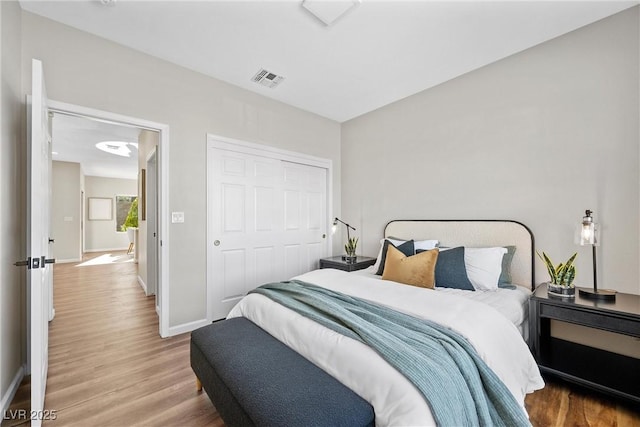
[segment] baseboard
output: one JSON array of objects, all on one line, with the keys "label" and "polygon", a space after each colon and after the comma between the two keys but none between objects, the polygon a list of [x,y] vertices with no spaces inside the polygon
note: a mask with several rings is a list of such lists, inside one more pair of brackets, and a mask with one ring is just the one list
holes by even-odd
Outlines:
[{"label": "baseboard", "polygon": [[82,259],[81,258],[77,258],[75,259],[56,259],[55,262],[56,264],[73,263],[77,263],[82,261]]},{"label": "baseboard", "polygon": [[25,370],[24,366],[20,366],[8,388],[7,391],[0,401],[0,405],[1,413],[5,414],[9,408],[14,397],[25,375]]},{"label": "baseboard", "polygon": [[111,248],[91,249],[85,249],[84,253],[85,252],[88,253],[97,252],[101,252],[116,251],[120,252],[123,251],[127,251],[128,247],[124,247],[120,248]]},{"label": "baseboard", "polygon": [[138,277],[137,275],[137,280],[139,284],[144,291],[145,295],[148,296],[147,288],[146,284],[139,275]]},{"label": "baseboard", "polygon": [[201,327],[211,324],[211,322],[206,319],[201,319],[201,320],[190,322],[175,326],[169,327],[168,336],[173,336],[185,333],[190,332]]}]

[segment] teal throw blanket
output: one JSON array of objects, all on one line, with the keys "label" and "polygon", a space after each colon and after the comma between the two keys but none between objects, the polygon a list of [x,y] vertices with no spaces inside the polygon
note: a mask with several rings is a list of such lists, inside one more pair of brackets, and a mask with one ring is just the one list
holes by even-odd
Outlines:
[{"label": "teal throw blanket", "polygon": [[391,365],[408,379],[423,395],[431,410],[436,423],[440,426],[531,426],[523,410],[505,385],[480,357],[468,341],[458,333],[431,321],[416,318],[379,305],[300,281],[291,281],[264,285],[252,291],[265,296],[339,333],[365,343],[376,351]]}]

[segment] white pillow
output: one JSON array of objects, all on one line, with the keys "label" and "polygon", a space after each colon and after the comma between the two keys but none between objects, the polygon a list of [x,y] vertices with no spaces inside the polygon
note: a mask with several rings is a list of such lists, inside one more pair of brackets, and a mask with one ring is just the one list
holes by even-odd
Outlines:
[{"label": "white pillow", "polygon": [[[384,246],[384,241],[388,240],[396,247],[407,241],[408,240],[401,240],[390,238],[380,239],[380,247],[374,267],[375,271],[378,271],[380,262],[382,255],[382,250]],[[436,248],[439,242],[438,240],[423,240],[421,241],[414,241],[414,247],[415,251],[420,250],[430,250]]]},{"label": "white pillow", "polygon": [[422,240],[420,241],[414,241],[414,246],[417,254],[418,249],[419,250],[430,250],[434,249],[438,247],[439,241],[437,240]]},{"label": "white pillow", "polygon": [[477,248],[471,248],[465,247],[464,260],[469,280],[476,290],[496,290],[498,287],[498,283],[502,270],[502,257],[507,253],[507,249],[503,247]]}]

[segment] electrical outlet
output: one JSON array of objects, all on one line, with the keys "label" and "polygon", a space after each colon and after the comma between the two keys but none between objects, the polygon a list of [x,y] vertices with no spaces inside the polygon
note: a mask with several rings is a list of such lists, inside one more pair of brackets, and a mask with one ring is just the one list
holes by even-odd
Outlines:
[{"label": "electrical outlet", "polygon": [[184,212],[172,212],[172,223],[184,223]]}]

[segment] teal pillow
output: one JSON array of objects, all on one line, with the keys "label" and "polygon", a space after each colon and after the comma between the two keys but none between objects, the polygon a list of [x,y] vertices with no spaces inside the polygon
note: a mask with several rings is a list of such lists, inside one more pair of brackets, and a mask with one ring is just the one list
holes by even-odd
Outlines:
[{"label": "teal pillow", "polygon": [[445,250],[439,253],[435,269],[435,286],[474,291],[475,290],[467,275],[464,258],[464,247],[458,247]]},{"label": "teal pillow", "polygon": [[401,251],[405,256],[411,256],[415,255],[415,250],[414,241],[412,240],[407,241],[397,246],[393,245],[390,241],[385,239],[383,247],[381,254],[381,258],[379,267],[376,273],[378,275],[382,275],[384,271],[384,268],[388,246],[390,245]]}]

